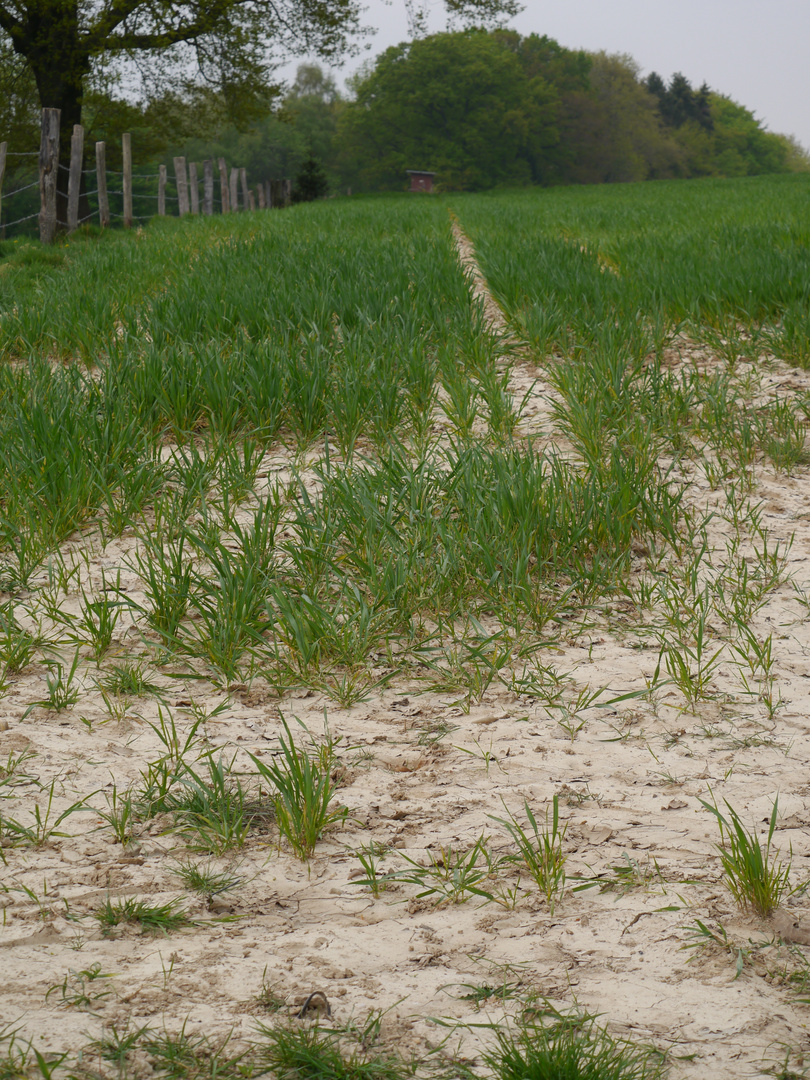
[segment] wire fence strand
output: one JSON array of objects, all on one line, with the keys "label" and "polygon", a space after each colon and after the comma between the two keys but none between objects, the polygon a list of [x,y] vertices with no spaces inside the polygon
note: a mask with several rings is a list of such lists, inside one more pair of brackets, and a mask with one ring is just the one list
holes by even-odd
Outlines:
[{"label": "wire fence strand", "polygon": [[5,200],[39,185],[39,178],[31,183],[15,190],[11,192],[2,193],[2,198]]},{"label": "wire fence strand", "polygon": [[1,227],[5,229],[32,219],[39,216],[39,211],[35,211],[35,212],[11,222],[3,222]]}]

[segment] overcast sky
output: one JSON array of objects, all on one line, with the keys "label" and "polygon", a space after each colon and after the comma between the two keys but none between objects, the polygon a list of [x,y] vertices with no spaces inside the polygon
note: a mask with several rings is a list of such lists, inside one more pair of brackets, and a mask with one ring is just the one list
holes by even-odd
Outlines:
[{"label": "overcast sky", "polygon": [[[643,75],[654,69],[665,78],[680,70],[695,86],[704,82],[749,108],[773,131],[795,135],[804,146],[810,148],[810,3],[806,0],[657,0],[557,0],[556,4],[539,0],[524,0],[525,10],[509,24],[522,33],[548,34],[565,47],[629,53],[641,67]],[[366,23],[377,30],[369,51],[334,72],[340,81],[357,68],[361,60],[409,38],[402,0],[367,0]],[[439,0],[431,0],[431,31],[445,29],[443,8]],[[294,64],[283,73],[288,79],[295,69]]]}]

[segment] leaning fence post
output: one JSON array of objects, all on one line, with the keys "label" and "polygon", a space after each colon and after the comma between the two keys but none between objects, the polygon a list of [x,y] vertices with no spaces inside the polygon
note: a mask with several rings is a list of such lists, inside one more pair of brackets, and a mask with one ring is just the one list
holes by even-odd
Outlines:
[{"label": "leaning fence post", "polygon": [[250,197],[247,179],[246,169],[244,167],[239,169],[239,174],[241,189],[242,200],[241,200],[243,209],[246,210],[250,207]]},{"label": "leaning fence post", "polygon": [[182,217],[189,213],[188,189],[188,183],[186,171],[186,158],[181,156],[173,158],[177,190],[179,216]]},{"label": "leaning fence post", "polygon": [[220,181],[222,212],[224,214],[230,212],[229,189],[228,175],[225,158],[218,158],[218,165]]},{"label": "leaning fence post", "polygon": [[158,216],[165,216],[166,212],[166,195],[167,169],[165,164],[160,164],[158,178],[158,196],[157,200],[158,204]]},{"label": "leaning fence post", "polygon": [[131,228],[133,223],[132,165],[131,134],[127,132],[122,134],[123,178],[122,188],[123,192],[123,222],[125,228]]},{"label": "leaning fence post", "polygon": [[84,146],[84,128],[77,123],[73,128],[71,140],[71,149],[68,190],[67,228],[69,232],[75,231],[78,226],[78,216]]},{"label": "leaning fence post", "polygon": [[229,184],[229,188],[231,211],[233,212],[239,210],[238,191],[238,179],[239,171],[235,166],[230,170]]},{"label": "leaning fence post", "polygon": [[190,211],[192,215],[199,215],[200,209],[197,171],[197,167],[196,163],[192,162],[188,164],[188,176],[190,200]]},{"label": "leaning fence post", "polygon": [[39,215],[40,241],[47,244],[53,243],[57,227],[56,204],[58,164],[59,156],[59,132],[61,109],[43,108],[41,115],[41,140],[39,158],[39,178],[41,209]]},{"label": "leaning fence post", "polygon": [[98,140],[95,145],[99,214],[99,219],[102,229],[110,226],[110,216],[106,177],[106,143]]},{"label": "leaning fence post", "polygon": [[203,198],[202,211],[204,215],[209,216],[213,214],[214,187],[213,168],[213,163],[211,159],[206,159],[203,164]]}]

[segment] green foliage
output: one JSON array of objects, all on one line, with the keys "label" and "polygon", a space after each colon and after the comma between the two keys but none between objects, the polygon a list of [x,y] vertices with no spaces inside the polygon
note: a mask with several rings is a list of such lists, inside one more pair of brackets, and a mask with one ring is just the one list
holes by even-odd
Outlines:
[{"label": "green foliage", "polygon": [[356,99],[341,116],[341,129],[349,151],[361,160],[360,173],[366,185],[402,188],[407,167],[437,170],[441,186],[444,190],[484,188],[499,183],[524,183],[532,180],[531,162],[557,145],[556,122],[557,93],[539,74],[529,79],[518,58],[496,35],[480,31],[436,35],[389,49],[379,57],[371,73],[355,85]]},{"label": "green foliage", "polygon": [[167,933],[194,924],[183,908],[179,899],[175,899],[162,904],[155,904],[132,897],[115,901],[109,897],[93,913],[100,925],[103,934],[107,935],[120,925],[131,924],[138,925],[143,933]]},{"label": "green foliage", "polygon": [[551,1022],[530,1024],[515,1031],[500,1028],[495,1031],[495,1048],[484,1054],[484,1059],[496,1080],[653,1080],[663,1075],[664,1057],[652,1048],[613,1036],[591,1018],[580,1020],[575,1017],[560,1016],[555,1010]]},{"label": "green foliage", "polygon": [[260,778],[270,784],[273,790],[276,822],[280,832],[300,859],[307,860],[312,853],[318,840],[327,829],[346,818],[347,809],[331,807],[337,791],[331,776],[334,766],[334,751],[330,739],[312,753],[296,746],[286,720],[281,720],[287,736],[279,735],[282,753],[278,762],[267,763],[251,754]]},{"label": "green foliage", "polygon": [[778,812],[778,797],[774,802],[770,816],[767,838],[764,845],[755,832],[749,832],[743,824],[736,810],[726,801],[727,817],[717,806],[700,799],[701,804],[715,816],[720,830],[721,842],[717,847],[727,885],[740,909],[766,917],[778,908],[783,897],[791,892],[790,883],[791,858],[785,864],[775,858],[771,851]]},{"label": "green foliage", "polygon": [[327,176],[322,165],[311,153],[302,164],[295,181],[292,194],[292,202],[309,202],[322,197],[326,194],[329,184]]}]

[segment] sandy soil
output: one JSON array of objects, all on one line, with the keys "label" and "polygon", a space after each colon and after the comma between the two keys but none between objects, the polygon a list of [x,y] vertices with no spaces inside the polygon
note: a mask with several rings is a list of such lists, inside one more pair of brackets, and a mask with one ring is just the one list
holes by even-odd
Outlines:
[{"label": "sandy soil", "polygon": [[[673,1078],[749,1078],[784,1056],[784,1047],[810,1051],[810,1006],[798,1003],[786,978],[810,959],[810,900],[800,891],[768,923],[740,913],[722,879],[715,821],[700,799],[728,799],[749,826],[765,829],[775,793],[779,795],[777,842],[798,886],[810,873],[810,628],[802,595],[789,580],[771,592],[751,629],[773,638],[779,706],[770,720],[763,705],[745,694],[730,654],[715,676],[712,698],[689,710],[677,688],[575,715],[507,688],[508,671],[468,710],[457,694],[424,692],[424,683],[399,682],[352,709],[342,709],[318,694],[277,698],[259,682],[226,691],[154,675],[179,726],[191,726],[191,702],[208,711],[225,706],[204,724],[205,749],[224,747],[247,772],[250,758],[279,752],[280,717],[299,718],[317,739],[327,719],[343,771],[340,799],[350,810],[350,820],[321,841],[308,867],[277,846],[273,834],[252,839],[236,857],[211,860],[219,868],[233,867],[243,883],[209,902],[184,901],[198,924],[167,937],[125,930],[105,938],[91,912],[109,896],[165,901],[184,894],[172,867],[188,855],[181,839],[157,818],[130,848],[117,845],[95,811],[73,814],[60,827],[66,834],[39,848],[6,848],[1,874],[0,1015],[47,1051],[74,1050],[109,1026],[142,1025],[251,1037],[256,1019],[273,1019],[260,999],[263,987],[291,1013],[315,990],[327,995],[334,1023],[363,1022],[373,1010],[383,1010],[382,1044],[475,1061],[486,1033],[471,1025],[518,1014],[543,998],[600,1013],[611,1029],[668,1050]],[[33,755],[22,770],[55,787],[58,810],[93,791],[92,807],[104,806],[103,795],[138,783],[141,769],[163,749],[147,721],[158,722],[158,700],[136,699],[124,719],[111,723],[87,664],[79,703],[61,713],[25,709],[44,694],[46,668],[35,665],[13,678],[0,704],[0,764],[23,751]],[[552,913],[524,874],[512,908],[472,897],[457,905],[416,898],[416,886],[395,884],[376,899],[359,883],[361,865],[352,851],[373,841],[424,862],[442,848],[467,849],[485,832],[494,853],[510,851],[506,830],[493,819],[530,803],[540,816],[556,794],[565,820],[568,887]],[[568,705],[581,689],[643,690],[659,660],[655,638],[618,602],[563,625],[559,642],[538,658],[569,678]],[[801,587],[810,583],[810,505],[806,467],[788,477],[759,461],[752,499],[761,502],[770,539],[790,547],[784,571]],[[102,550],[79,535],[64,547],[63,555],[90,553],[65,606],[78,611],[78,580],[95,586],[118,569],[133,601],[144,601],[139,580],[124,564],[135,542],[127,535]],[[547,431],[549,385],[527,358],[517,358],[512,378],[516,394],[535,386],[522,422],[525,433]],[[688,497],[693,505],[718,509],[708,528],[710,546],[721,553],[735,529],[723,516],[728,500],[695,468]],[[0,813],[26,819],[35,801],[45,811],[44,793],[24,778],[1,791]],[[108,994],[80,1008],[62,1000],[62,980],[95,964],[111,978],[88,983],[89,992]],[[774,361],[763,374],[762,393],[807,392],[810,376]],[[733,947],[687,948],[697,921],[724,928]],[[114,656],[143,652],[140,629],[129,617],[117,635]],[[672,351],[672,364],[714,362],[685,341]],[[473,987],[511,987],[507,1000],[470,1001]],[[280,453],[268,457],[261,474],[269,483],[287,463]],[[381,861],[387,870],[404,866],[393,851]],[[572,888],[596,878],[602,884],[575,893]],[[638,551],[636,572],[645,573],[644,551]]]}]

